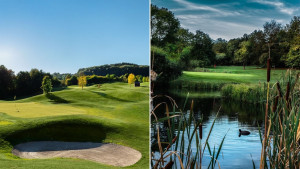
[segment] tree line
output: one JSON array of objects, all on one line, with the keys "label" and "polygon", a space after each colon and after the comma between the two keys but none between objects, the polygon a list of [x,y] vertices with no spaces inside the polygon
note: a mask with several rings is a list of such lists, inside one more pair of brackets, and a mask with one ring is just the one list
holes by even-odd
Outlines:
[{"label": "tree line", "polygon": [[46,73],[41,70],[36,69],[32,69],[28,72],[29,71],[21,71],[15,75],[13,71],[11,69],[7,69],[4,65],[0,65],[0,99],[3,99],[16,96],[16,97],[23,96],[38,94],[42,93],[43,91],[41,87],[42,81],[45,76],[48,76],[51,80],[53,87],[57,87],[61,85],[61,83],[57,78],[52,76],[50,73]]},{"label": "tree line", "polygon": [[[263,25],[263,30],[255,30],[249,34],[245,34],[241,37],[228,40],[219,38],[215,41],[207,34],[198,29],[195,33],[181,27],[179,20],[175,17],[173,13],[166,8],[160,8],[151,4],[151,68],[159,75],[157,80],[170,80],[179,76],[182,70],[193,70],[199,67],[208,67],[222,65],[245,65],[243,66],[253,65],[265,67],[267,58],[271,56],[272,67],[290,68],[300,68],[300,16],[294,16],[291,20],[289,24],[285,25],[278,23],[274,20],[267,22]],[[177,70],[174,72],[168,72],[171,70]]]},{"label": "tree line", "polygon": [[[85,75],[84,73],[76,74],[67,74],[53,73],[55,74],[46,73],[41,70],[36,69],[32,69],[28,72],[29,71],[21,71],[16,74],[11,69],[7,69],[4,65],[0,65],[0,99],[5,99],[17,97],[18,98],[24,96],[32,95],[51,92],[52,88],[65,87],[72,85],[78,85],[82,87],[86,85],[100,84],[104,83],[117,82],[123,82],[127,83],[128,79],[129,73],[126,73],[120,76],[113,74],[108,74],[104,76],[92,75]],[[149,82],[149,76],[144,76],[137,74],[132,80],[142,82]]]},{"label": "tree line", "polygon": [[90,67],[86,68],[82,68],[78,70],[77,74],[83,73],[86,75],[92,75],[105,76],[108,74],[113,74],[117,76],[119,76],[123,75],[127,73],[131,73],[140,75],[145,76],[149,76],[149,66],[145,65],[139,65],[131,63],[126,63],[122,62],[124,63],[110,64],[109,64],[98,66]]}]

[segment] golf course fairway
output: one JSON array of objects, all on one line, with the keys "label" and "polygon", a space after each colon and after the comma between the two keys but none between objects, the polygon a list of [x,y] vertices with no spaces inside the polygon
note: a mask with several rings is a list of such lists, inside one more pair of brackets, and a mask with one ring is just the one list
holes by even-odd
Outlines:
[{"label": "golf course fairway", "polygon": [[12,154],[13,147],[19,144],[36,141],[52,141],[77,142],[110,143],[128,147],[139,151],[142,155],[141,159],[136,163],[125,168],[149,168],[149,117],[148,113],[149,109],[149,82],[141,83],[141,87],[135,87],[126,83],[116,82],[117,83],[103,83],[99,89],[97,85],[84,87],[83,90],[77,86],[70,86],[62,90],[56,91],[47,96],[43,94],[30,97],[14,101],[0,101],[0,168],[15,168],[46,169],[51,168],[62,169],[87,168],[91,169],[96,168],[121,168],[112,166],[75,158],[62,158],[60,157],[48,159],[23,159]]}]

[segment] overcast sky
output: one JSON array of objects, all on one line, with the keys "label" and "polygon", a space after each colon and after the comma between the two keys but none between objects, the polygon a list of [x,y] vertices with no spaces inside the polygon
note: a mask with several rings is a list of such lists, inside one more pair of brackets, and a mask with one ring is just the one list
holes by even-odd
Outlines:
[{"label": "overcast sky", "polygon": [[115,63],[126,62],[147,65],[149,64],[149,0],[0,0],[0,65],[3,65],[17,73],[20,71],[28,71],[32,68],[36,68],[41,69],[46,72],[76,73],[79,68]]},{"label": "overcast sky", "polygon": [[175,17],[179,19],[182,27],[188,29],[193,32],[200,30],[210,35],[212,39],[222,38],[227,40],[243,36],[243,34],[252,32],[256,29],[263,29],[263,24],[272,20],[273,19],[282,24],[285,25],[290,22],[293,16],[300,16],[300,0],[237,0],[239,1],[233,0],[152,0],[151,3],[158,6],[167,8],[175,14]]}]

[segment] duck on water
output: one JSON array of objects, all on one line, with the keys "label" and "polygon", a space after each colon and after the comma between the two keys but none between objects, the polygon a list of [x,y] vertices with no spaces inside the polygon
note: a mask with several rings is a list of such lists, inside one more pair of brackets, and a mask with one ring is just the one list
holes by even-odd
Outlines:
[{"label": "duck on water", "polygon": [[244,130],[246,131],[244,131],[240,129],[239,130],[239,137],[242,135],[249,135],[250,133],[251,132]]}]

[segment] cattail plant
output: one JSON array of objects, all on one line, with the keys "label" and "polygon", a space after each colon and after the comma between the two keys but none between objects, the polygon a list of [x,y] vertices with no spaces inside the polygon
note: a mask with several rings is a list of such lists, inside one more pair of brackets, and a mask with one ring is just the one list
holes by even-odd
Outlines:
[{"label": "cattail plant", "polygon": [[[173,112],[169,112],[169,109],[166,102],[162,102],[155,106],[151,112],[151,116],[153,116],[155,120],[154,120],[153,124],[156,124],[165,120],[168,127],[167,132],[169,143],[161,142],[161,134],[157,126],[155,136],[156,141],[157,142],[153,143],[158,145],[159,155],[155,156],[153,151],[152,153],[151,162],[152,168],[156,169],[161,168],[169,169],[170,168],[180,166],[181,169],[201,168],[205,150],[207,147],[210,157],[209,168],[215,168],[216,164],[220,167],[218,160],[226,135],[223,138],[218,148],[211,149],[208,141],[214,125],[216,118],[213,122],[207,137],[203,143],[202,138],[202,128],[203,118],[197,119],[195,118],[193,110],[194,102],[192,101],[189,111],[183,111],[176,112],[177,105],[173,99],[168,96],[155,96],[152,98],[163,97],[167,97],[170,101],[173,108]],[[166,117],[161,118],[157,118],[155,111],[158,107],[166,104]],[[188,95],[183,106],[183,110],[184,110],[188,100]],[[176,118],[178,125],[175,131],[175,118]],[[196,150],[192,149],[192,143],[197,147]],[[163,144],[169,145],[163,151]],[[219,110],[216,116],[218,116],[220,109]],[[198,135],[197,129],[200,133]]]},{"label": "cattail plant", "polygon": [[200,123],[199,126],[199,136],[202,141],[202,123]]},{"label": "cattail plant", "polygon": [[268,110],[269,94],[270,85],[271,71],[271,65],[270,61],[271,63],[270,56],[267,61],[267,99],[266,103],[265,118],[265,125],[264,136],[262,149],[261,158],[262,159],[260,165],[260,169],[264,168],[265,164],[265,160],[266,156],[265,152],[266,150],[266,139],[267,135],[268,119]]},{"label": "cattail plant", "polygon": [[272,112],[275,112],[277,107],[278,103],[279,96],[276,96],[273,103]]},{"label": "cattail plant", "polygon": [[270,75],[271,71],[271,63],[269,62],[271,62],[270,58],[268,58],[267,63],[267,82],[270,82],[271,73]]},{"label": "cattail plant", "polygon": [[[282,77],[280,82],[276,82],[276,88],[271,88],[270,98],[274,98],[273,101],[273,106],[269,114],[268,118],[269,124],[265,132],[265,136],[263,142],[264,148],[262,151],[261,163],[260,168],[281,168],[300,169],[300,124],[299,126],[300,118],[300,85],[298,81],[299,76],[290,70],[288,70],[286,76]],[[281,86],[287,86],[283,92]],[[285,93],[285,96],[283,97],[282,93]]]},{"label": "cattail plant", "polygon": [[279,97],[282,98],[282,94],[281,89],[279,82],[276,83],[276,84]]}]

